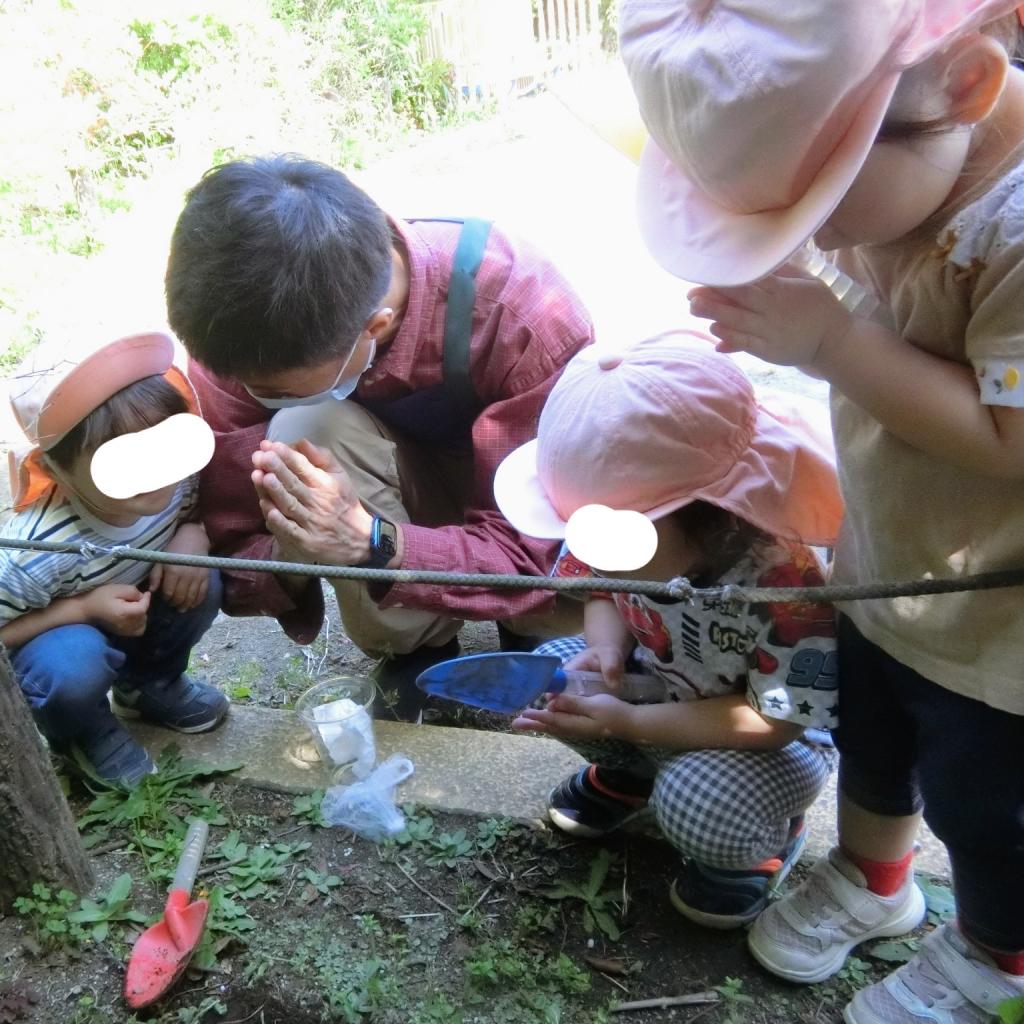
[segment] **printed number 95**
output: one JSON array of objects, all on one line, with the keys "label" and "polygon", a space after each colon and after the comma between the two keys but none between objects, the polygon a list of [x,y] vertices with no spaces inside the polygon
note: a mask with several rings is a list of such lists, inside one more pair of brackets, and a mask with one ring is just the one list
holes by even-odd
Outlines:
[{"label": "printed number 95", "polygon": [[837,670],[837,651],[824,652],[811,648],[804,648],[795,653],[790,663],[786,685],[795,688],[810,688],[827,691],[834,690],[838,687]]}]

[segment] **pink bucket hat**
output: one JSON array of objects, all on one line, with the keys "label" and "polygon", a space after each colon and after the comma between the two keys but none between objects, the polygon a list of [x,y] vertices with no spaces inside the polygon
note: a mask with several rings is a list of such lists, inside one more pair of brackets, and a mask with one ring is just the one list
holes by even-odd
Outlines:
[{"label": "pink bucket hat", "polygon": [[729,357],[715,351],[711,338],[676,331],[646,340],[619,354],[588,347],[572,359],[551,392],[540,416],[538,438],[513,451],[499,466],[493,486],[500,511],[518,531],[531,537],[564,538],[567,520],[582,506],[596,504],[644,513],[652,521],[698,499],[718,505],[776,537],[827,545],[835,541],[843,509],[835,473],[834,449],[824,414],[816,425],[791,410],[772,408],[756,399],[750,381]]},{"label": "pink bucket hat", "polygon": [[957,38],[1019,6],[1004,0],[699,0],[624,0],[620,18],[620,48],[651,137],[641,159],[638,183],[639,228],[653,254],[666,269],[687,281],[720,286],[743,284],[764,276],[782,264],[820,228],[850,187],[872,147],[902,71],[927,59]]}]

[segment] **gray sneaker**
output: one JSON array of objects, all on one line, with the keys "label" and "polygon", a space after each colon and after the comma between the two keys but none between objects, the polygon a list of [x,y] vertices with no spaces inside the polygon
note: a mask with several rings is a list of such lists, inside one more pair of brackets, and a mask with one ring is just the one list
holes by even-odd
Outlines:
[{"label": "gray sneaker", "polygon": [[990,957],[965,939],[952,924],[946,923],[926,937],[914,958],[882,981],[857,993],[844,1011],[844,1024],[986,1024],[993,1019],[997,1006],[1005,1000],[1024,997],[1024,978],[1000,971]]},{"label": "gray sneaker", "polygon": [[837,848],[833,849],[817,862],[800,886],[766,909],[756,920],[748,936],[748,946],[754,957],[771,972],[789,981],[804,983],[819,983],[839,971],[853,947],[869,939],[902,935],[920,925],[926,912],[925,901],[910,872],[900,891],[885,898],[869,890],[862,872]]},{"label": "gray sneaker", "polygon": [[54,748],[85,776],[93,776],[105,782],[131,789],[136,787],[145,776],[156,771],[156,766],[146,751],[119,722],[113,720],[109,728],[93,736],[80,738]]},{"label": "gray sneaker", "polygon": [[184,733],[201,733],[215,728],[227,714],[229,702],[226,696],[212,685],[194,680],[185,674],[169,684],[150,684],[137,689],[113,688],[113,705],[115,712],[123,718],[137,718]]}]

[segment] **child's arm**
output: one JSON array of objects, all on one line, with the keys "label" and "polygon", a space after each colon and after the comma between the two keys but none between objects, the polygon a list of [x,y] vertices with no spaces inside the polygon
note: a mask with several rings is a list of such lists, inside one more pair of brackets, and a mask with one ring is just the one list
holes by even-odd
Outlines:
[{"label": "child's arm", "polygon": [[892,433],[919,450],[957,466],[1004,479],[1024,479],[1024,410],[981,404],[973,368],[937,356],[916,347],[886,327],[848,313],[821,282],[776,274],[750,285],[726,289],[697,288],[690,293],[692,313],[715,321],[710,332],[720,339],[719,351],[746,351],[775,364],[806,367],[829,382]]},{"label": "child's arm", "polygon": [[545,709],[524,709],[512,724],[512,730],[540,732],[573,739],[589,740],[614,738],[635,744],[645,744],[676,751],[705,749],[779,750],[802,734],[804,728],[794,723],[764,717],[752,708],[742,693],[686,702],[645,705],[632,705],[608,694],[585,697],[561,694],[552,698]]},{"label": "child's arm", "polygon": [[601,672],[613,692],[617,690],[622,678],[626,659],[636,643],[622,619],[613,600],[605,597],[589,598],[584,608],[584,633],[587,648],[565,663],[567,668]]},{"label": "child's arm", "polygon": [[92,624],[122,636],[138,636],[145,632],[150,595],[142,592],[133,586],[124,584],[109,584],[83,594],[54,600],[47,607],[26,613],[0,627],[0,642],[10,649],[20,647],[44,633],[61,626],[80,624]]}]

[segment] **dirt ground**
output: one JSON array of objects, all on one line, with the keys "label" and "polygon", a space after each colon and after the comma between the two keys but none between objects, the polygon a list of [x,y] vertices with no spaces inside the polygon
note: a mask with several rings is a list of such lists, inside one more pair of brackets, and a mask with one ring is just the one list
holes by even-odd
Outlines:
[{"label": "dirt ground", "polygon": [[[303,691],[318,682],[337,675],[368,675],[376,663],[363,654],[347,637],[341,627],[333,592],[328,584],[323,583],[327,619],[320,635],[310,646],[295,645],[272,619],[232,618],[221,614],[193,651],[190,671],[218,686],[236,703],[280,708],[290,706]],[[449,701],[431,700],[423,712],[427,723],[481,728],[507,728],[507,719]],[[492,622],[467,622],[460,632],[459,638],[464,654],[482,653],[499,650],[496,628]]]},{"label": "dirt ground", "polygon": [[[164,803],[182,816],[198,811],[214,823],[199,883],[220,904],[210,917],[202,970],[192,969],[156,1007],[134,1018],[122,1002],[125,957],[142,924],[113,922],[104,940],[79,942],[40,930],[38,914],[0,919],[0,1022],[95,1024],[149,1020],[160,1024],[366,1022],[385,1024],[599,1024],[613,1019],[638,1022],[707,1020],[713,1024],[831,1024],[854,987],[880,976],[889,965],[879,960],[853,958],[839,976],[822,985],[799,988],[780,983],[753,966],[741,932],[704,931],[679,916],[665,896],[677,862],[669,846],[644,836],[623,836],[600,844],[572,841],[558,832],[424,814],[407,807],[407,832],[380,846],[340,829],[319,827],[308,804],[219,782],[200,788],[178,787]],[[111,828],[111,803],[83,829],[87,842],[102,841],[95,856],[97,903],[121,873],[129,872],[134,882],[128,904],[151,919],[160,911],[162,886],[171,868],[146,807],[117,811],[136,818]],[[718,1002],[612,1014],[614,1003],[710,992]],[[76,788],[72,802],[81,822],[88,822],[88,797]]]}]

